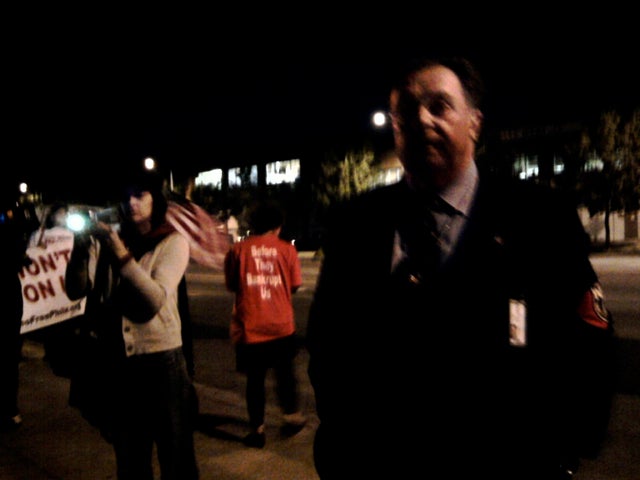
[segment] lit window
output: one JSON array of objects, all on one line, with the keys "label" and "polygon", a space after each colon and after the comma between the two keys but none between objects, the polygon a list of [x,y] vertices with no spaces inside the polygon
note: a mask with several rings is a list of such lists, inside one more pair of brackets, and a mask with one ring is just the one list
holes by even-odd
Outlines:
[{"label": "lit window", "polygon": [[222,188],[222,169],[214,169],[208,171],[199,173],[195,180],[195,186],[212,186],[213,188],[220,189]]},{"label": "lit window", "polygon": [[273,185],[285,183],[296,183],[294,182],[300,178],[300,159],[293,159],[292,160],[278,161],[266,164],[266,185]]},{"label": "lit window", "polygon": [[538,176],[539,172],[538,161],[537,156],[529,157],[525,155],[518,155],[515,160],[513,164],[513,172],[516,177],[523,180]]},{"label": "lit window", "polygon": [[238,167],[229,169],[228,174],[228,182],[230,187],[241,187],[251,185],[257,185],[258,181],[258,172],[257,165],[253,165],[249,167]]},{"label": "lit window", "polygon": [[604,164],[600,158],[594,153],[591,153],[587,159],[584,166],[584,171],[602,171]]},{"label": "lit window", "polygon": [[561,174],[564,170],[565,168],[564,163],[562,159],[554,156],[554,161],[553,168],[554,174]]}]

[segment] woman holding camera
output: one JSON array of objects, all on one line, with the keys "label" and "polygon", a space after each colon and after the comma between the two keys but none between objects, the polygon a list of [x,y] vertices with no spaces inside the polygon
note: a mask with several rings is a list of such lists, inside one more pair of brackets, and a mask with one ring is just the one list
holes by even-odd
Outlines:
[{"label": "woman holding camera", "polygon": [[122,191],[122,220],[119,232],[102,222],[97,222],[88,234],[77,234],[66,275],[67,294],[71,298],[87,297],[86,314],[92,318],[104,367],[100,368],[102,399],[99,410],[85,411],[113,445],[116,458],[118,479],[153,480],[152,453],[155,444],[162,478],[186,480],[199,478],[193,440],[193,387],[183,350],[178,299],[178,291],[189,261],[189,246],[186,239],[166,222],[167,202],[162,190],[162,181],[152,172],[142,172],[127,182]]}]

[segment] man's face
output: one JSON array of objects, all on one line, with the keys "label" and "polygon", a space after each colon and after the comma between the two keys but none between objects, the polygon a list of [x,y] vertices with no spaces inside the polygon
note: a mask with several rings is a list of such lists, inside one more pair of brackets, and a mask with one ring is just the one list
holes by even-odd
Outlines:
[{"label": "man's face", "polygon": [[468,104],[461,84],[457,76],[448,68],[441,66],[431,66],[413,74],[406,89],[392,91],[390,99],[391,114],[396,150],[410,183],[417,188],[431,187],[442,188],[449,183],[474,160],[475,146],[480,130],[482,115],[479,110]]}]

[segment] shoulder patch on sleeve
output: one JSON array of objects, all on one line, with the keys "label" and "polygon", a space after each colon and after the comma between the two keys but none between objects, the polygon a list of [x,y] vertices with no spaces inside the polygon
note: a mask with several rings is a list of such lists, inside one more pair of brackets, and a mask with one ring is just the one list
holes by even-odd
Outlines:
[{"label": "shoulder patch on sleeve", "polygon": [[601,286],[599,283],[595,283],[584,294],[580,302],[578,309],[578,313],[582,319],[582,320],[591,325],[603,329],[608,329],[610,325],[610,316],[609,312],[604,305],[604,294]]}]

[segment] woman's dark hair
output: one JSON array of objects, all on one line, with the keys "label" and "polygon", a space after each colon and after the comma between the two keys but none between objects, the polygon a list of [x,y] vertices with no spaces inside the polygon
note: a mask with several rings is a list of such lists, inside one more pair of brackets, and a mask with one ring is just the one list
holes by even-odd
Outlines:
[{"label": "woman's dark hair", "polygon": [[164,182],[162,178],[157,172],[148,170],[141,170],[133,172],[121,180],[120,191],[120,199],[122,203],[122,207],[126,212],[126,205],[131,195],[138,195],[143,192],[147,191],[151,193],[153,200],[153,208],[151,222],[154,229],[165,223],[166,214],[168,206],[166,197],[163,190]]},{"label": "woman's dark hair", "polygon": [[44,223],[44,228],[48,229],[52,228],[56,226],[56,220],[55,215],[61,210],[68,211],[68,205],[63,202],[56,202],[49,207]]},{"label": "woman's dark hair", "polygon": [[[155,246],[164,236],[156,234],[162,230],[161,226],[166,224],[167,201],[163,189],[163,181],[158,173],[151,171],[139,171],[122,178],[120,182],[119,194],[120,198],[120,207],[122,218],[120,234],[123,239],[136,259]],[[150,192],[153,202],[151,222],[151,236],[140,237],[134,225],[129,220],[129,200],[132,195],[139,195],[143,192]]]}]

